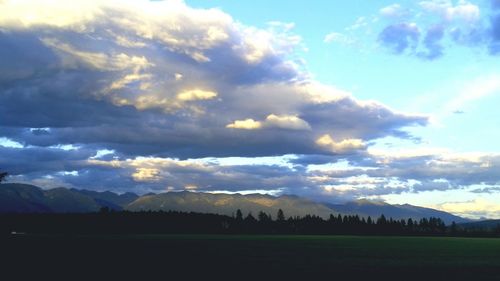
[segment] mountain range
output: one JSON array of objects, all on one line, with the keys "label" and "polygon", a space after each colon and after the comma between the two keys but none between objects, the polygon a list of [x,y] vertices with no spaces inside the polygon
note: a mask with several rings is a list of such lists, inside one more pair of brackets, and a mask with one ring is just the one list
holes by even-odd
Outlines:
[{"label": "mountain range", "polygon": [[131,193],[117,194],[109,191],[101,192],[86,190],[59,188],[45,190],[33,185],[10,183],[0,185],[0,213],[44,213],[95,212],[104,207],[114,210],[143,211],[159,211],[157,210],[208,213],[228,215],[234,215],[238,208],[245,214],[251,213],[255,216],[261,211],[275,216],[279,209],[283,210],[286,216],[304,216],[308,214],[328,218],[330,214],[355,215],[376,218],[383,214],[388,218],[399,219],[417,219],[432,217],[440,218],[449,225],[452,221],[459,223],[469,222],[467,219],[438,210],[410,205],[393,205],[382,202],[365,200],[359,200],[342,204],[332,204],[318,202],[292,195],[284,195],[277,197],[268,195],[256,194],[243,195],[239,194],[217,194],[193,192],[169,192],[157,194],[148,194],[141,196]]}]

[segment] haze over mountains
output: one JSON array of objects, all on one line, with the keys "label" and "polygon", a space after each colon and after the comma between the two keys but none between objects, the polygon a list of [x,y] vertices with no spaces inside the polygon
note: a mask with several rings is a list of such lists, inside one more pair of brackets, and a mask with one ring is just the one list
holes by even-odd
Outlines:
[{"label": "haze over mountains", "polygon": [[286,216],[304,216],[308,214],[315,215],[326,218],[333,214],[356,214],[363,217],[369,216],[376,218],[383,214],[387,217],[397,219],[438,217],[448,224],[452,222],[463,223],[469,220],[441,211],[409,205],[391,205],[386,203],[364,200],[360,200],[343,204],[331,204],[316,202],[301,197],[286,195],[276,197],[268,195],[254,194],[247,195],[233,194],[218,194],[187,192],[172,192],[139,196],[132,193],[118,194],[111,192],[98,192],[86,190],[59,188],[44,190],[32,185],[11,183],[0,185],[0,212],[30,213],[34,212],[54,212],[58,213],[75,212],[98,212],[103,206],[114,210],[145,211],[170,210],[188,212],[213,213],[233,216],[237,209],[241,209],[245,216],[250,212],[255,216],[261,211],[270,214],[274,217],[279,209],[283,210]]}]

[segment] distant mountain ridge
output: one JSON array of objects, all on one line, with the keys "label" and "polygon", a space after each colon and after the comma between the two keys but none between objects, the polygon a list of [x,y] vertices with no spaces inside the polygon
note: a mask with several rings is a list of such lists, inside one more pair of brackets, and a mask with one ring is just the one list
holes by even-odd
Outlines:
[{"label": "distant mountain ridge", "polygon": [[487,220],[468,222],[460,224],[461,227],[467,229],[485,229],[489,230],[500,229],[500,219],[490,219],[492,220]]},{"label": "distant mountain ridge", "polygon": [[382,202],[362,200],[340,204],[319,203],[308,199],[292,195],[274,196],[258,194],[243,195],[239,194],[219,194],[186,192],[171,192],[156,194],[148,194],[141,196],[131,193],[117,194],[109,191],[101,192],[86,190],[59,188],[44,190],[33,185],[11,183],[0,185],[0,213],[12,212],[21,213],[65,213],[74,212],[81,213],[98,211],[103,207],[115,210],[142,211],[175,211],[209,213],[228,215],[234,215],[237,209],[241,210],[245,216],[251,212],[255,217],[261,211],[275,216],[279,209],[282,209],[287,217],[294,216],[316,215],[327,219],[331,214],[335,215],[340,214],[344,215],[348,214],[376,218],[383,214],[388,218],[401,219],[417,219],[432,217],[438,217],[448,224],[452,222],[461,223],[469,222],[469,220],[441,211],[409,205],[392,205]]},{"label": "distant mountain ridge", "polygon": [[219,194],[184,192],[174,192],[143,196],[128,205],[126,209],[131,211],[154,210],[161,210],[166,211],[171,210],[188,212],[213,213],[232,215],[239,209],[245,214],[252,213],[255,217],[261,211],[270,214],[274,217],[281,208],[287,216],[304,216],[308,214],[313,214],[325,218],[334,212],[326,206],[300,197],[286,195],[278,197],[268,195],[256,194],[243,195],[239,194]]},{"label": "distant mountain ridge", "polygon": [[433,209],[406,204],[400,205],[392,205],[384,202],[376,201],[371,201],[363,199],[343,204],[325,204],[329,207],[343,214],[357,214],[363,216],[379,217],[383,213],[387,218],[391,217],[394,219],[403,219],[412,218],[417,219],[433,217],[441,218],[445,223],[449,224],[454,221],[457,223],[469,222],[470,220],[442,211]]},{"label": "distant mountain ridge", "polygon": [[110,192],[98,192],[85,190],[67,189],[63,187],[45,190],[35,186],[26,184],[8,183],[10,184],[0,184],[0,213],[12,212],[21,213],[63,213],[72,212],[79,213],[99,211],[103,207],[107,207],[114,210],[123,210],[125,206],[138,198],[136,194],[128,193],[120,195]]}]

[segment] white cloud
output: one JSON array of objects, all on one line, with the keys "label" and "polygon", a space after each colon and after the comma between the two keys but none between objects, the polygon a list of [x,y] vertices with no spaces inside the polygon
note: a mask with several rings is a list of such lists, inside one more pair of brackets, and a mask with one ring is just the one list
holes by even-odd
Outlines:
[{"label": "white cloud", "polygon": [[244,120],[235,120],[234,122],[227,125],[225,126],[228,128],[234,129],[238,129],[253,130],[262,128],[262,122],[256,121],[252,119],[246,119]]},{"label": "white cloud", "polygon": [[348,151],[364,149],[366,146],[361,139],[346,139],[339,141],[335,141],[329,134],[325,134],[316,140],[317,145],[326,149],[334,153],[344,153]]},{"label": "white cloud", "polygon": [[292,115],[279,115],[271,114],[266,117],[266,118],[264,122],[264,127],[277,128],[296,130],[310,130],[311,128],[309,124],[305,121],[296,116]]},{"label": "white cloud", "polygon": [[449,21],[456,20],[460,20],[471,23],[477,22],[480,18],[480,9],[478,6],[471,3],[463,0],[459,1],[457,5],[453,5],[452,0],[435,0],[433,1],[423,1],[419,3],[421,7],[425,10],[429,12],[435,13],[440,16],[444,20]]},{"label": "white cloud", "polygon": [[78,63],[80,62],[98,70],[104,70],[113,71],[130,69],[136,71],[147,68],[152,65],[144,56],[139,57],[137,56],[129,56],[125,53],[121,53],[109,55],[104,53],[92,52],[88,52],[79,50],[67,43],[62,42],[55,38],[42,38],[41,41],[48,46],[59,51],[65,67],[74,68],[78,67]]},{"label": "white cloud", "polygon": [[0,137],[0,146],[14,148],[23,148],[23,145],[21,143],[13,141],[9,139],[4,137]]},{"label": "white cloud", "polygon": [[217,97],[217,93],[212,91],[208,91],[199,89],[195,89],[191,90],[188,90],[180,92],[177,96],[177,100],[178,99],[182,101],[188,101],[205,100],[209,100],[214,98]]},{"label": "white cloud", "polygon": [[385,7],[381,9],[380,10],[379,12],[382,16],[392,18],[398,18],[406,15],[407,13],[406,9],[404,9],[401,5],[396,3]]},{"label": "white cloud", "polygon": [[[33,0],[5,0],[0,3],[2,8],[0,11],[0,25],[18,28],[28,28],[41,25],[48,25],[60,28],[75,29],[82,32],[86,30],[85,24],[94,20],[101,15],[101,7],[92,1],[77,0],[72,2],[62,1],[57,2],[49,0],[31,1]],[[78,7],[78,13],[75,13],[75,7]]]},{"label": "white cloud", "polygon": [[160,174],[160,170],[153,168],[142,168],[140,167],[136,169],[136,170],[132,175],[132,177],[135,181],[140,182],[153,182],[158,181],[161,179]]},{"label": "white cloud", "polygon": [[331,32],[325,36],[323,41],[326,43],[337,43],[345,45],[350,45],[356,42],[355,41],[353,38],[352,38],[348,36],[341,33],[335,32]]},{"label": "white cloud", "polygon": [[256,121],[252,119],[236,120],[232,123],[226,126],[227,128],[238,129],[245,129],[250,130],[268,128],[277,128],[293,130],[310,130],[311,128],[309,124],[305,121],[294,115],[281,115],[269,114],[264,121]]},{"label": "white cloud", "polygon": [[326,85],[318,82],[313,82],[302,84],[297,86],[297,90],[303,95],[306,96],[307,100],[316,103],[328,103],[340,101],[349,97],[351,97],[351,93],[343,90],[338,89],[335,87],[330,85]]}]

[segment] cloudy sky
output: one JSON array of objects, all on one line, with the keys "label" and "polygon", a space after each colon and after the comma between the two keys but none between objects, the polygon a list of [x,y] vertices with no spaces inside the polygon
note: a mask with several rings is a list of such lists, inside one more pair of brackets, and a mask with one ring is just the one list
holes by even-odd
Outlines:
[{"label": "cloudy sky", "polygon": [[88,189],[143,193],[185,190],[215,192],[295,194],[326,202],[339,202],[364,198],[431,207],[474,218],[485,217],[500,218],[500,96],[500,0],[364,1],[267,1],[197,0],[175,1],[120,0],[98,1],[0,0],[0,168],[11,173],[10,181],[31,183],[47,188],[62,186]]}]

